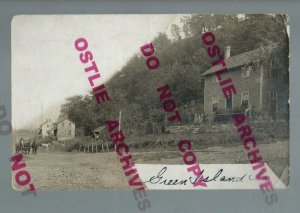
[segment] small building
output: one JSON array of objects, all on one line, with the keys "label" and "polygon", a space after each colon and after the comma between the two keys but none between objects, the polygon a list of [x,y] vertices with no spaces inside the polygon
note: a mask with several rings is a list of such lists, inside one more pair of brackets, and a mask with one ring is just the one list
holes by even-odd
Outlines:
[{"label": "small building", "polygon": [[91,132],[93,132],[93,136],[96,140],[103,141],[107,141],[109,139],[108,134],[106,130],[107,127],[105,126],[100,126],[98,127]]},{"label": "small building", "polygon": [[50,134],[54,136],[55,139],[59,141],[62,140],[66,140],[70,139],[75,138],[75,123],[68,118],[64,117],[59,119],[54,123],[54,127],[50,129]]},{"label": "small building", "polygon": [[[284,119],[288,117],[289,111],[288,101],[289,99],[289,88],[288,55],[282,49],[278,50],[278,45],[273,44],[230,57],[230,47],[225,47],[224,60],[228,70],[229,71],[222,75],[222,79],[231,78],[236,89],[237,94],[234,95],[226,99],[224,96],[215,73],[219,70],[223,68],[222,65],[217,65],[212,67],[201,75],[205,78],[204,89],[204,112],[206,115],[225,114],[229,114],[238,110],[242,112],[248,112],[253,110],[259,113],[262,117],[266,117],[274,119]],[[260,60],[261,54],[264,54],[264,58]]]},{"label": "small building", "polygon": [[44,137],[49,135],[50,133],[50,131],[48,131],[54,127],[54,123],[50,121],[52,120],[51,119],[47,119],[46,121],[41,124],[40,123],[40,127],[36,129],[36,134],[37,136],[41,136]]},{"label": "small building", "polygon": [[106,145],[107,151],[109,151],[108,142],[109,138],[110,138],[108,134],[107,127],[105,126],[99,126],[99,127],[93,130],[93,135],[97,142],[101,144],[102,148],[102,151],[104,151],[104,144]]}]

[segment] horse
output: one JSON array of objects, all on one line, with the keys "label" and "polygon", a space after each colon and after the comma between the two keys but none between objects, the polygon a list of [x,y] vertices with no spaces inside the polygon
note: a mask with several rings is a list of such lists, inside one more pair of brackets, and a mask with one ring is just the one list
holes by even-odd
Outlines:
[{"label": "horse", "polygon": [[26,154],[28,153],[29,155],[30,149],[30,142],[26,142],[25,144],[25,140],[22,138],[20,139],[18,144],[16,144],[15,149],[16,153],[20,153],[24,154],[22,153]]},{"label": "horse", "polygon": [[32,144],[31,145],[32,150],[32,154],[36,154],[38,146],[38,145],[35,140],[34,140]]},{"label": "horse", "polygon": [[31,145],[29,140],[28,142],[25,143],[23,147],[23,152],[24,150],[25,154],[30,154]]},{"label": "horse", "polygon": [[15,152],[16,154],[20,153],[21,150],[22,152],[21,144],[19,143],[18,142],[15,146]]},{"label": "horse", "polygon": [[20,153],[21,152],[22,154],[24,145],[24,139],[22,138],[20,139],[18,144],[16,144],[15,148],[16,150],[15,151],[16,153]]}]

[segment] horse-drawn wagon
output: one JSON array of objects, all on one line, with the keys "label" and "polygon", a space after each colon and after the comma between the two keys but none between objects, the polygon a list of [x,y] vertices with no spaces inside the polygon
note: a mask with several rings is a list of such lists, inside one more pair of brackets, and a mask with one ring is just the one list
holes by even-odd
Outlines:
[{"label": "horse-drawn wagon", "polygon": [[30,151],[32,151],[32,154],[36,154],[38,145],[35,139],[30,139],[26,140],[22,138],[21,138],[17,144],[15,146],[15,152],[18,153],[26,154],[30,154]]}]

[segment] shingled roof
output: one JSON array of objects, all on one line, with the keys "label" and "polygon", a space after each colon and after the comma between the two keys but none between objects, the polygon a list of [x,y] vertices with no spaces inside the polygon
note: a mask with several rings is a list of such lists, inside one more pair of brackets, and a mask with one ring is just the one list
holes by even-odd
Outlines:
[{"label": "shingled roof", "polygon": [[[256,55],[263,49],[268,51],[269,49],[270,51],[273,50],[277,45],[275,44],[270,44],[270,45],[263,47],[265,48],[260,48],[246,52],[242,53],[238,55],[233,56],[226,59],[225,60],[226,65],[228,69],[229,70],[236,67],[244,65],[250,62],[249,61],[249,60]],[[212,67],[200,76],[204,76],[215,73],[216,72],[221,69],[221,66],[219,65]]]}]

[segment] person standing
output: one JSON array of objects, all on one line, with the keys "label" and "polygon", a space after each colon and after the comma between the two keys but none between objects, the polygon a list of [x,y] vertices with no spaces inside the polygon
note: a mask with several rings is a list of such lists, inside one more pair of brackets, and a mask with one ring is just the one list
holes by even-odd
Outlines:
[{"label": "person standing", "polygon": [[34,138],[32,145],[31,144],[32,150],[32,154],[36,154],[37,150],[37,146],[38,147],[36,143],[36,141]]}]

